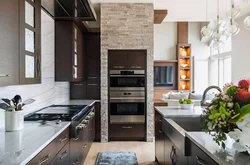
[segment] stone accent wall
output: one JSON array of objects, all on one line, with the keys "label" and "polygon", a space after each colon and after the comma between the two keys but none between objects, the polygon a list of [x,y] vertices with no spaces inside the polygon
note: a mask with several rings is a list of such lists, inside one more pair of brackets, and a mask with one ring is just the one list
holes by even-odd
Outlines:
[{"label": "stone accent wall", "polygon": [[154,23],[153,25],[154,18],[153,3],[105,3],[101,5],[101,15],[100,19],[101,23],[101,142],[108,142],[108,50],[113,49],[137,49],[147,50],[147,116],[147,141],[154,141],[154,129],[153,94],[153,60],[154,28]]}]

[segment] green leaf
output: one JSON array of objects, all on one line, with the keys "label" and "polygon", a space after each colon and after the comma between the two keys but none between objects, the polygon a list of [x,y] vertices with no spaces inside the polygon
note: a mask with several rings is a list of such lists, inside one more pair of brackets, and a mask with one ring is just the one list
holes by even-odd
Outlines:
[{"label": "green leaf", "polygon": [[248,114],[250,114],[250,104],[243,106],[240,110],[240,120],[242,118]]},{"label": "green leaf", "polygon": [[240,107],[239,103],[235,103],[235,112],[238,113],[240,112]]},{"label": "green leaf", "polygon": [[222,107],[226,107],[226,103],[222,101],[220,101],[220,106]]}]

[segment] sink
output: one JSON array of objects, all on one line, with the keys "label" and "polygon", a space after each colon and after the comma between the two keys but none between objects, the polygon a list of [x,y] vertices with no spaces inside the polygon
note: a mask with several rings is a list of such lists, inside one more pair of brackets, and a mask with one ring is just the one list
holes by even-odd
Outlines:
[{"label": "sink", "polygon": [[163,131],[180,151],[184,154],[182,155],[187,155],[185,152],[185,145],[186,138],[185,136],[186,132],[201,132],[202,130],[200,126],[200,117],[198,116],[196,117],[177,117],[165,118],[162,122],[162,129]]}]

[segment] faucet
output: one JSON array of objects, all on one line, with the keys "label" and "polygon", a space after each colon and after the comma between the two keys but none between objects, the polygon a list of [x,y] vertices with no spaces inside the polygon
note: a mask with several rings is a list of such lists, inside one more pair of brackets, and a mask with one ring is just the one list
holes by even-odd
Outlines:
[{"label": "faucet", "polygon": [[221,88],[217,86],[208,86],[210,87],[206,88],[203,94],[201,102],[201,106],[208,106],[208,104],[206,102],[206,96],[209,90],[214,89],[216,89],[220,92],[222,92]]}]

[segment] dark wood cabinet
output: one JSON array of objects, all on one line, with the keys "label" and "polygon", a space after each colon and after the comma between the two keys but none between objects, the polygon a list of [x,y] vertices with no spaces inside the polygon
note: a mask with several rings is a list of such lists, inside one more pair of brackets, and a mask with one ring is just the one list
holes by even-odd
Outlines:
[{"label": "dark wood cabinet", "polygon": [[[61,163],[57,163],[58,161],[57,156],[59,156],[60,158],[64,158],[65,161],[67,156],[69,155],[63,156],[65,157],[60,157],[60,155],[63,154],[64,150],[68,152],[67,153],[69,152],[68,144],[69,138],[69,128],[68,128],[64,131],[55,139],[48,145],[37,155],[27,164],[30,165],[36,165],[40,164],[47,165],[59,165]],[[64,147],[65,146],[67,147]]]},{"label": "dark wood cabinet", "polygon": [[190,140],[188,138],[186,141],[186,145],[187,151],[185,152],[187,152],[189,157],[188,158],[188,163],[191,165],[202,165],[200,164],[209,165],[218,165],[218,163],[217,163],[203,151],[195,144]]},{"label": "dark wood cabinet", "polygon": [[95,105],[95,141],[100,142],[101,140],[101,121],[100,106],[100,102],[96,102]]},{"label": "dark wood cabinet", "polygon": [[162,118],[163,118],[156,110],[155,119],[155,155],[156,159],[160,165],[164,165],[165,163],[165,153],[164,149],[165,145],[165,136],[163,132],[162,131]]},{"label": "dark wood cabinet", "polygon": [[0,40],[1,44],[0,49],[0,59],[1,57],[0,66],[0,86],[13,85],[33,84],[37,84],[41,83],[41,22],[41,1],[37,0],[33,2],[29,0],[13,0],[9,1],[0,1],[0,11],[1,9],[0,19],[3,23],[0,26]]},{"label": "dark wood cabinet", "polygon": [[86,90],[86,82],[71,82],[70,85],[70,98],[73,99],[86,99],[86,95],[87,91]]},{"label": "dark wood cabinet", "polygon": [[59,165],[69,165],[70,161],[70,154],[69,143],[67,142],[66,144],[60,151],[57,155],[56,158],[56,164]]},{"label": "dark wood cabinet", "polygon": [[109,70],[144,70],[146,67],[146,58],[147,52],[143,50],[109,50],[108,53],[109,54],[108,56]]},{"label": "dark wood cabinet", "polygon": [[55,77],[56,81],[63,81],[78,82],[83,80],[84,78],[84,61],[83,40],[83,35],[82,33],[76,25],[71,21],[55,21],[55,47],[56,51],[55,60]]}]

